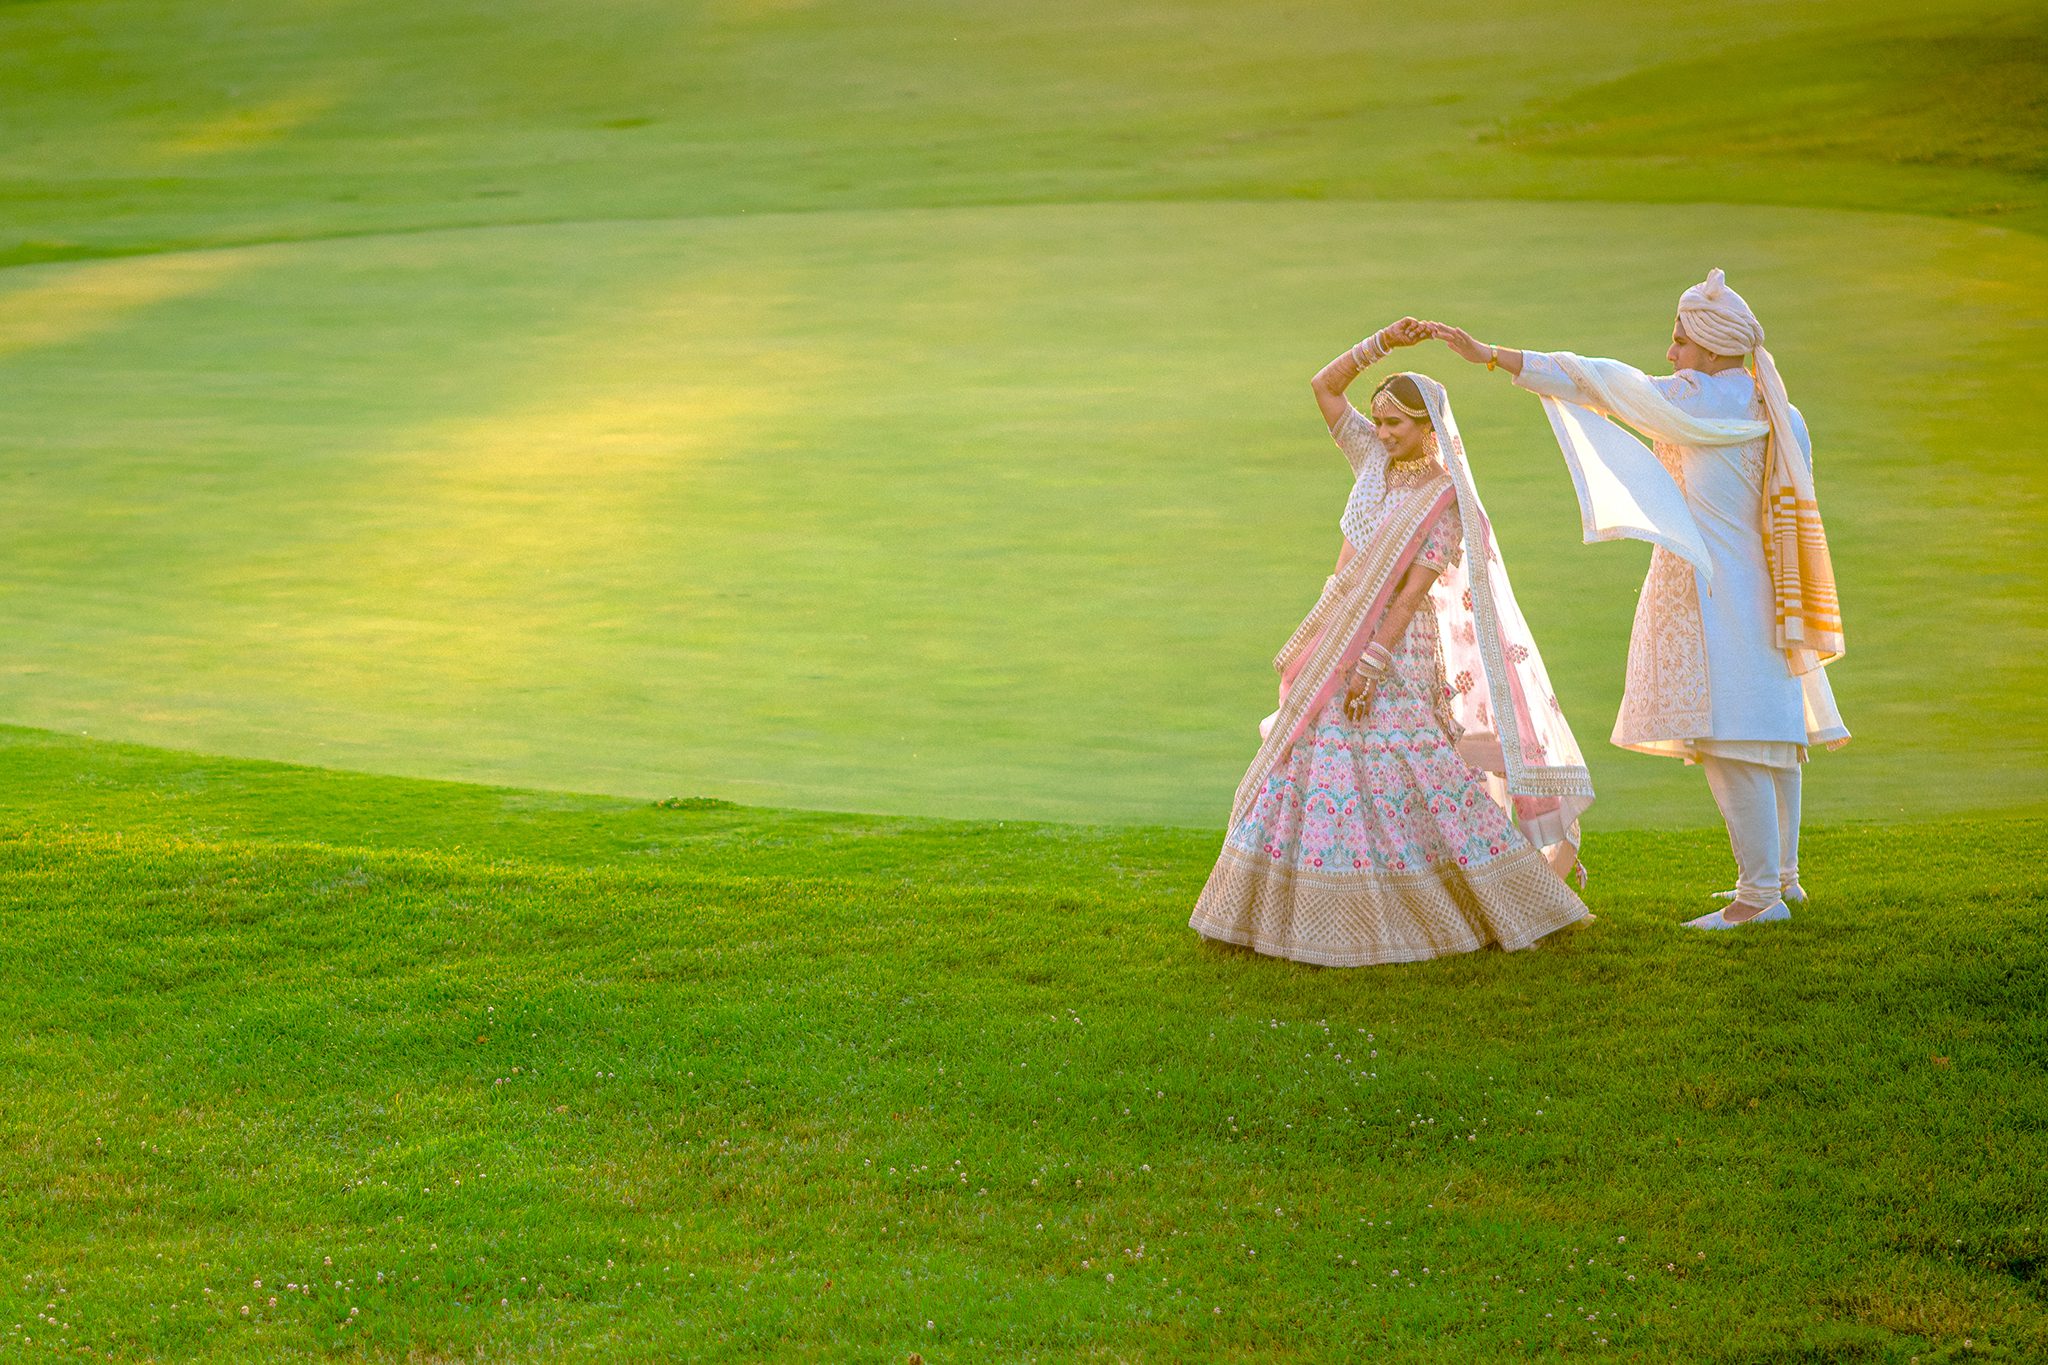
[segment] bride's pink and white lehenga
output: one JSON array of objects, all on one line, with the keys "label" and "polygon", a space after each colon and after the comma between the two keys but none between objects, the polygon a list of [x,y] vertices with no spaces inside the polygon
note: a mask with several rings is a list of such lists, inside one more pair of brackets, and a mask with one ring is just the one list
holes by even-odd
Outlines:
[{"label": "bride's pink and white lehenga", "polygon": [[[1294,960],[1338,966],[1414,961],[1494,945],[1517,950],[1589,913],[1560,874],[1576,866],[1579,815],[1592,801],[1590,777],[1513,594],[1442,386],[1415,374],[1432,417],[1434,453],[1393,464],[1369,422],[1353,408],[1332,431],[1358,476],[1342,525],[1352,551],[1276,661],[1286,692],[1237,794],[1221,855],[1194,909],[1190,924],[1205,936]],[[1437,574],[1435,585],[1392,650],[1392,665],[1359,720],[1346,712],[1348,678],[1411,564]]]}]

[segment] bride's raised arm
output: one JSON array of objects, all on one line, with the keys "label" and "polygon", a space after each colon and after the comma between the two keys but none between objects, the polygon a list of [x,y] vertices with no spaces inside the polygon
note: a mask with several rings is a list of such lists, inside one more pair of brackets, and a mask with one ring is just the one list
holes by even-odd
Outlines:
[{"label": "bride's raised arm", "polygon": [[1403,317],[1349,348],[1322,368],[1311,380],[1311,387],[1327,426],[1334,432],[1352,407],[1343,395],[1363,371],[1386,356],[1391,350],[1418,344],[1432,336],[1426,324],[1413,317]]}]

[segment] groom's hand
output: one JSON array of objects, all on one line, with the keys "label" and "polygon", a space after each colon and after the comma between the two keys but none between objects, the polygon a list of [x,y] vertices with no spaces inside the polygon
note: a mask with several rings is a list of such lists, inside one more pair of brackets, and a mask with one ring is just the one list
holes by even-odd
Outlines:
[{"label": "groom's hand", "polygon": [[1455,354],[1472,363],[1485,363],[1491,357],[1493,348],[1478,342],[1462,329],[1441,322],[1431,322],[1425,324],[1431,336],[1445,343]]}]

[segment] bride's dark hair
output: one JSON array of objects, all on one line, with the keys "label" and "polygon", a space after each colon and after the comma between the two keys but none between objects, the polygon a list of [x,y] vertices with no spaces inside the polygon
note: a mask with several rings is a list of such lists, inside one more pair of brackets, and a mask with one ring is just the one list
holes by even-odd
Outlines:
[{"label": "bride's dark hair", "polygon": [[1390,394],[1393,399],[1404,408],[1424,415],[1416,419],[1425,426],[1433,428],[1433,423],[1427,414],[1428,409],[1426,400],[1419,386],[1412,377],[1406,374],[1396,374],[1383,381],[1375,389],[1372,396],[1376,399],[1383,392]]}]

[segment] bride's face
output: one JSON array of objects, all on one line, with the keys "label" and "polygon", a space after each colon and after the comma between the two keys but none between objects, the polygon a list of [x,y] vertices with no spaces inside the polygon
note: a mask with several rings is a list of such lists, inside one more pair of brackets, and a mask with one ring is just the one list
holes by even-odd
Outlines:
[{"label": "bride's face", "polygon": [[1414,458],[1422,454],[1431,429],[1427,422],[1411,418],[1404,414],[1376,412],[1373,417],[1375,429],[1380,440],[1392,459],[1399,460]]}]

